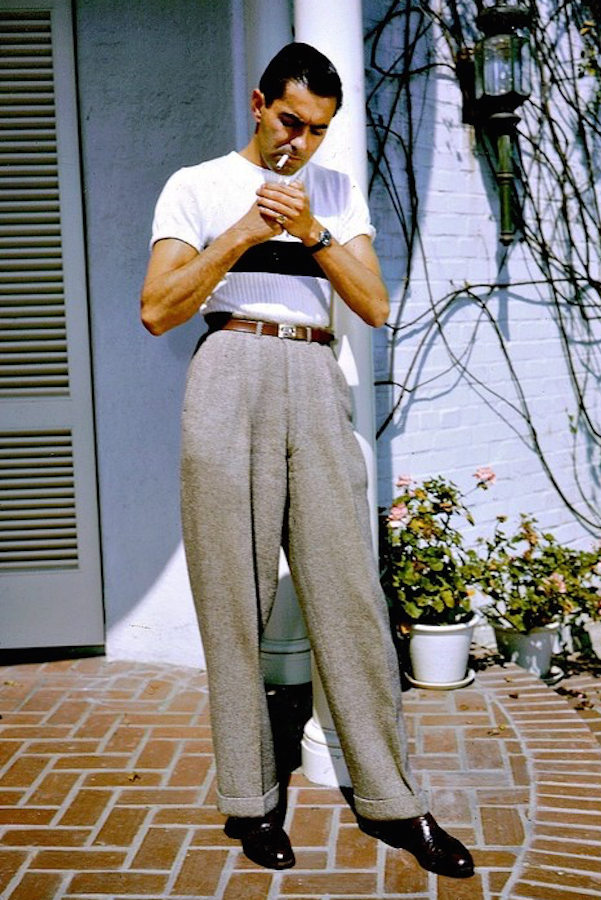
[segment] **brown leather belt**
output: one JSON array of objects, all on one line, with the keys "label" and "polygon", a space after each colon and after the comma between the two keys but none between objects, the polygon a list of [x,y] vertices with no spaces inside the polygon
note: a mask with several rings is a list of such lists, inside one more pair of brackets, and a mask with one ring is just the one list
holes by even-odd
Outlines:
[{"label": "brown leather belt", "polygon": [[208,322],[211,331],[224,329],[252,333],[258,336],[264,335],[282,338],[322,344],[330,344],[334,339],[334,335],[330,330],[318,327],[270,322],[266,321],[231,317],[224,321],[215,320]]}]

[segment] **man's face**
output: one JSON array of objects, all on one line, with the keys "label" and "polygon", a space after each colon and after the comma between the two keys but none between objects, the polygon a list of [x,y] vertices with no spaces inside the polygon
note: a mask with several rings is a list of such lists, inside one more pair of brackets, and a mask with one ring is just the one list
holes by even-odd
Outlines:
[{"label": "man's face", "polygon": [[288,154],[289,159],[280,171],[286,175],[291,175],[309,160],[321,144],[336,110],[335,98],[318,96],[299,83],[290,80],[282,97],[273,101],[272,106],[266,106],[264,96],[260,91],[256,90],[252,94],[251,108],[256,124],[255,143],[259,153],[262,166],[273,169],[284,154]]}]

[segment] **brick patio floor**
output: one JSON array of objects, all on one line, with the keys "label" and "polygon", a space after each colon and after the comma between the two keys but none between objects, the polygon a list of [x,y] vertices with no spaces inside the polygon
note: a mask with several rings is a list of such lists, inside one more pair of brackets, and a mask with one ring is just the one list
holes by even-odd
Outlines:
[{"label": "brick patio floor", "polygon": [[598,681],[579,683],[563,696],[518,668],[494,666],[478,673],[472,686],[448,692],[410,690],[404,695],[414,763],[429,794],[434,815],[474,851],[477,876],[465,881],[437,877],[420,869],[409,854],[386,847],[360,833],[340,791],[313,785],[297,772],[291,778],[287,824],[297,855],[297,867],[278,874],[252,865],[222,830],[224,820],[215,807],[214,774],[205,674],[186,668],[93,659],[2,667],[0,676],[0,892],[3,900],[162,900],[166,898],[229,900],[374,900],[378,898],[431,898],[435,900],[509,900],[601,897],[601,763],[599,695],[576,708],[578,699],[598,691]]}]

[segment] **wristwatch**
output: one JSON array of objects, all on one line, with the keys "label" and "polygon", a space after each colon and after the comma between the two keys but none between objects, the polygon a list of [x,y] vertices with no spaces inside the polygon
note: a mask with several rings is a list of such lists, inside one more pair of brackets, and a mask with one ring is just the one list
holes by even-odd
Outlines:
[{"label": "wristwatch", "polygon": [[312,254],[331,245],[332,240],[332,236],[330,232],[326,227],[320,231],[319,236],[318,242],[305,248]]}]

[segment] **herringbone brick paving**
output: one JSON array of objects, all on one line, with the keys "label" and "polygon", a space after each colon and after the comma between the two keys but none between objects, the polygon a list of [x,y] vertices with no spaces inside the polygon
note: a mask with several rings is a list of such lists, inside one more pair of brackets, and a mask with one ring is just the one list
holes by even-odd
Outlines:
[{"label": "herringbone brick paving", "polygon": [[[3,900],[198,900],[374,900],[378,898],[428,898],[432,900],[560,900],[601,896],[601,746],[579,711],[563,697],[517,667],[493,667],[479,673],[471,687],[449,692],[408,691],[405,704],[414,762],[438,819],[473,849],[477,875],[466,881],[439,878],[420,869],[409,854],[392,850],[360,833],[340,790],[311,785],[298,771],[291,778],[287,823],[297,855],[296,868],[275,874],[252,865],[222,830],[224,820],[215,807],[214,769],[205,674],[185,668],[94,659],[0,668],[0,890]],[[594,701],[584,709],[599,736],[601,720]],[[586,695],[584,682],[575,694]],[[588,684],[589,696],[599,683]]]}]

